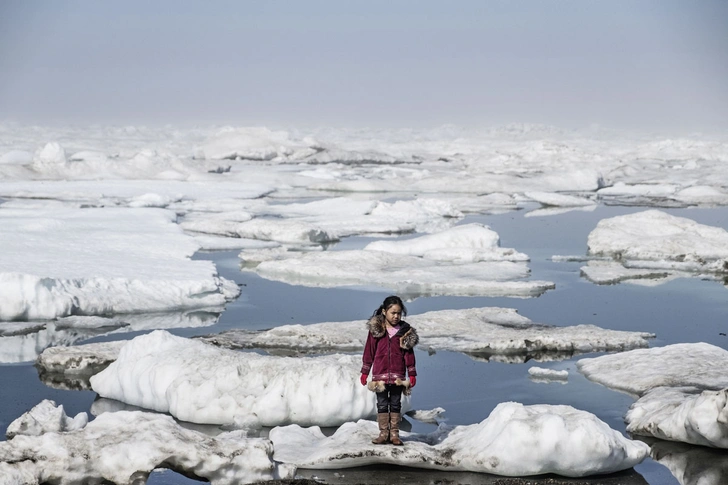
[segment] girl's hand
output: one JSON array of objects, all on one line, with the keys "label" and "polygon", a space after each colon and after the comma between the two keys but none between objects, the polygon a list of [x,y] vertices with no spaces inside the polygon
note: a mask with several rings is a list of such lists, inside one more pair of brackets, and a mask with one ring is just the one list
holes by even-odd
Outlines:
[{"label": "girl's hand", "polygon": [[367,384],[367,379],[368,375],[366,374],[362,374],[360,378],[360,381],[363,386],[366,386]]},{"label": "girl's hand", "polygon": [[409,376],[410,385],[410,389],[411,388],[415,387],[416,383],[416,376]]}]

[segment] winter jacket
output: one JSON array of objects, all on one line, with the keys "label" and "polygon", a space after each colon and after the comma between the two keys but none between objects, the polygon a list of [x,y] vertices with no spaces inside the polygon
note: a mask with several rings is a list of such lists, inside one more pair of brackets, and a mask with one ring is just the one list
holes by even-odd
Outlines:
[{"label": "winter jacket", "polygon": [[368,334],[363,355],[363,365],[360,373],[367,375],[372,372],[372,381],[383,381],[387,384],[394,384],[397,379],[404,380],[407,375],[416,377],[415,356],[413,349],[419,340],[416,330],[404,321],[400,322],[399,329],[395,335],[390,338],[386,330],[386,324],[382,315],[375,315],[367,322]]}]

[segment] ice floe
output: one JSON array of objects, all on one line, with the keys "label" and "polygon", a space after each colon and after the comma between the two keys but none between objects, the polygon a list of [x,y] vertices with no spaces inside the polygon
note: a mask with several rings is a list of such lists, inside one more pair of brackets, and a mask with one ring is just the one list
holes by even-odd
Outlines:
[{"label": "ice floe", "polygon": [[533,366],[528,369],[528,373],[531,379],[535,382],[539,382],[546,383],[554,381],[563,382],[568,379],[568,370],[557,370],[538,367]]},{"label": "ice floe", "polygon": [[305,428],[295,425],[273,428],[268,435],[274,444],[275,460],[305,468],[336,469],[386,463],[427,469],[473,471],[508,476],[524,476],[551,473],[573,477],[614,472],[631,468],[648,456],[649,447],[644,443],[627,439],[590,413],[567,406],[538,405],[526,406],[519,403],[500,403],[486,419],[477,424],[453,427],[440,426],[434,433],[427,435],[400,433],[405,444],[403,448],[372,445],[370,440],[377,432],[376,423],[362,420],[342,425],[332,436],[325,436],[318,427]]},{"label": "ice floe", "polygon": [[[538,358],[542,353],[548,361],[548,353],[575,354],[598,351],[621,350],[644,347],[654,335],[649,333],[608,330],[591,325],[581,325],[561,327],[536,323],[509,308],[485,307],[469,309],[432,311],[407,317],[407,321],[416,328],[420,337],[420,348],[455,351],[476,355],[520,355]],[[363,348],[366,335],[365,320],[344,322],[328,322],[306,325],[284,325],[260,332],[232,330],[201,338],[217,345],[233,348],[252,348],[300,352],[354,351]]]},{"label": "ice floe", "polygon": [[577,369],[589,379],[610,388],[638,396],[653,388],[664,386],[674,387],[683,386],[691,386],[706,389],[719,390],[728,387],[728,376],[724,371],[728,363],[728,351],[707,343],[700,342],[675,344],[647,349],[638,349],[597,357],[580,359],[577,363]]},{"label": "ice floe", "polygon": [[218,276],[214,265],[208,261],[193,261],[189,258],[199,247],[174,224],[174,213],[157,209],[94,209],[33,211],[9,209],[0,211],[0,243],[6,256],[0,263],[0,320],[52,319],[72,315],[100,315],[219,306],[236,297],[240,291],[235,283]]},{"label": "ice floe", "polygon": [[635,434],[707,446],[728,448],[728,425],[726,427],[728,380],[723,370],[728,363],[728,351],[706,343],[675,344],[660,348],[632,350],[628,352],[589,359],[582,359],[577,362],[578,369],[590,379],[611,388],[634,394],[638,399],[631,407],[625,418],[629,431]]},{"label": "ice floe", "polygon": [[704,225],[687,218],[675,216],[655,209],[601,220],[589,235],[588,240],[589,255],[608,256],[621,260],[631,260],[635,266],[655,262],[667,261],[682,264],[672,269],[687,269],[711,271],[725,271],[728,257],[728,231],[722,228]]},{"label": "ice floe", "polygon": [[247,438],[243,432],[232,431],[212,437],[196,431],[183,428],[169,416],[151,413],[123,411],[103,414],[87,424],[84,412],[70,421],[61,407],[54,409],[52,402],[45,401],[14,423],[10,427],[18,431],[7,441],[0,442],[0,485],[28,485],[47,482],[63,484],[112,482],[120,484],[145,483],[150,473],[157,468],[168,468],[195,478],[207,480],[214,485],[228,485],[294,477],[295,467],[275,463],[272,458],[273,448],[269,440],[258,438]]},{"label": "ice floe", "polygon": [[[221,349],[199,341],[174,336],[165,331],[159,330],[133,339],[122,348],[116,361],[90,379],[92,387],[99,395],[160,412],[166,412],[179,419],[195,423],[232,424],[237,419],[254,416],[265,426],[293,423],[308,425],[334,426],[375,414],[375,395],[359,384],[361,357],[357,355],[332,355],[305,359],[267,356]],[[409,410],[409,399],[403,402],[403,412]]]},{"label": "ice floe", "polygon": [[382,240],[369,243],[364,249],[368,250],[415,256],[436,261],[456,263],[467,263],[485,261],[506,261],[521,262],[528,261],[528,256],[513,249],[500,247],[500,239],[497,233],[488,227],[481,224],[474,223],[462,225],[437,233],[399,241],[386,241]]},{"label": "ice floe", "polygon": [[549,281],[527,281],[530,271],[526,264],[528,256],[512,249],[500,248],[497,233],[480,224],[470,224],[402,241],[378,241],[371,243],[363,250],[350,250],[315,252],[269,251],[243,251],[240,255],[246,268],[268,279],[307,286],[330,287],[355,285],[384,287],[411,298],[424,295],[499,296],[527,297],[537,296],[555,286]]}]

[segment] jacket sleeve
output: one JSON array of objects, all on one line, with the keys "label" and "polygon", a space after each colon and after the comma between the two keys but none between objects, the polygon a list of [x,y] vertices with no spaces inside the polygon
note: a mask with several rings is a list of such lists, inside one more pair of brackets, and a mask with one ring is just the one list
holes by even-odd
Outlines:
[{"label": "jacket sleeve", "polygon": [[415,354],[413,349],[409,349],[404,352],[405,363],[407,370],[407,374],[410,376],[417,376]]},{"label": "jacket sleeve", "polygon": [[376,348],[376,341],[369,331],[366,341],[362,359],[363,363],[361,370],[361,374],[369,375],[374,360]]}]

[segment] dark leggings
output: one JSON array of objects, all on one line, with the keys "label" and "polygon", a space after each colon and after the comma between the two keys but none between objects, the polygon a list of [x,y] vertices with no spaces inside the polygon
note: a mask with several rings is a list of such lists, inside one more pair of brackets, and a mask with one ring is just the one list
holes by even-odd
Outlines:
[{"label": "dark leggings", "polygon": [[376,392],[377,400],[377,409],[378,413],[401,413],[401,398],[404,387],[392,384],[386,384],[384,392]]}]

